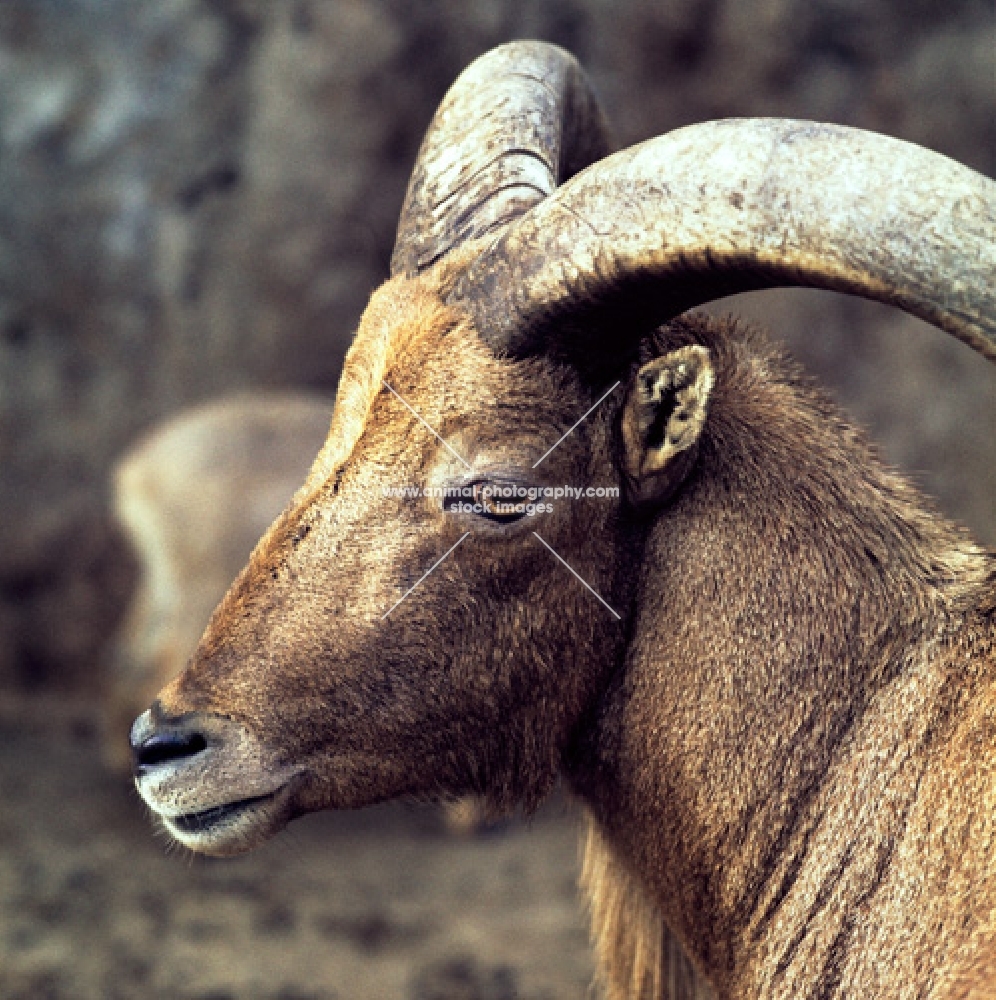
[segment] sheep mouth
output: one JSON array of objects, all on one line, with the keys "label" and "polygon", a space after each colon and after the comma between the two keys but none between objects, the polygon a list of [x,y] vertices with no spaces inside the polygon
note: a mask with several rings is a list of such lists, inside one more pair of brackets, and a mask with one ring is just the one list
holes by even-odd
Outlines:
[{"label": "sheep mouth", "polygon": [[244,853],[259,846],[282,829],[294,814],[292,803],[292,782],[287,782],[270,793],[236,800],[200,811],[160,817],[167,832],[182,845],[196,852],[216,856],[231,856]]},{"label": "sheep mouth", "polygon": [[198,812],[169,817],[168,824],[180,833],[188,835],[199,835],[209,833],[218,828],[236,821],[254,811],[260,806],[274,798],[277,792],[249,798],[217,806]]}]

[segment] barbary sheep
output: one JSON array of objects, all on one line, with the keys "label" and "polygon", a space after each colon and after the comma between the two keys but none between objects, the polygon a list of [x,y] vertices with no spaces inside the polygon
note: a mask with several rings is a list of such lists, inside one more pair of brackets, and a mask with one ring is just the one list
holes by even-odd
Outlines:
[{"label": "barbary sheep", "polygon": [[[189,666],[133,725],[137,788],[172,836],[192,849],[222,856],[252,849],[305,811],[356,807],[403,795],[484,795],[496,812],[533,808],[561,777],[589,815],[585,876],[602,979],[611,997],[979,997],[996,995],[996,561],[880,462],[867,442],[774,345],[737,323],[680,314],[734,291],[802,284],[868,296],[911,311],[996,359],[996,183],[937,154],[882,136],[831,125],[779,120],[719,121],[686,128],[611,156],[601,115],[576,62],[553,46],[517,42],[483,57],[462,75],[440,107],[421,149],[400,221],[390,281],[373,296],[346,361],[330,436],[291,505],[267,532],[214,615]],[[555,501],[561,484],[619,487],[619,498]]]}]

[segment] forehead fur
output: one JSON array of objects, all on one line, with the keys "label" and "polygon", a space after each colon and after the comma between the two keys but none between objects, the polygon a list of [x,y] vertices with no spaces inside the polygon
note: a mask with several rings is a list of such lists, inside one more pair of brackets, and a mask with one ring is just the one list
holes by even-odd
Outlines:
[{"label": "forehead fur", "polygon": [[374,400],[382,390],[385,378],[398,358],[403,358],[413,346],[439,340],[465,319],[442,302],[438,281],[427,278],[412,279],[396,278],[387,282],[373,294],[344,363],[331,429],[325,445],[313,465],[300,495],[314,492],[348,461],[364,429]]}]

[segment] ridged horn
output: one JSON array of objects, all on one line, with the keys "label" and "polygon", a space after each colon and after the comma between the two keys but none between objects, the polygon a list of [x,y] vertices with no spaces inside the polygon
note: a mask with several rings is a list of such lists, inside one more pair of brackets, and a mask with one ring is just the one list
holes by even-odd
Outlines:
[{"label": "ridged horn", "polygon": [[449,299],[463,305],[495,348],[515,355],[550,349],[623,352],[628,342],[687,309],[736,292],[776,286],[811,286],[855,294],[895,305],[953,334],[992,360],[996,360],[996,182],[937,153],[889,137],[845,127],[795,120],[721,120],[685,128],[615,154],[590,168],[527,213],[467,269]]},{"label": "ridged horn", "polygon": [[498,47],[477,59],[463,72],[447,93],[428,128],[413,171],[401,214],[391,264],[391,275],[414,276],[468,240],[494,233],[546,198],[564,181],[611,151],[606,124],[587,79],[574,57],[556,46],[538,42],[515,42]]}]

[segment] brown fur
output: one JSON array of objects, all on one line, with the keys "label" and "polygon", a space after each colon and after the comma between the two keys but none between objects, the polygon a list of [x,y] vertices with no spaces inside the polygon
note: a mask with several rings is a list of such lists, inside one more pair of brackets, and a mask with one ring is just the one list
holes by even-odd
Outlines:
[{"label": "brown fur", "polygon": [[664,922],[659,909],[648,896],[638,876],[628,871],[624,863],[601,836],[598,825],[588,817],[580,884],[588,904],[592,941],[596,953],[598,978],[605,991],[607,1000],[713,1000],[715,994],[691,964],[680,944]]},{"label": "brown fur", "polygon": [[[399,795],[483,793],[496,811],[535,806],[561,773],[589,810],[592,824],[585,873],[600,964],[612,997],[714,994],[718,997],[953,997],[963,995],[981,945],[993,936],[996,817],[994,561],[881,464],[860,434],[764,339],[731,323],[682,318],[645,342],[642,362],[695,343],[707,349],[717,376],[695,463],[671,501],[651,514],[617,501],[564,504],[534,527],[621,616],[618,622],[521,525],[498,529],[443,511],[428,501],[384,496],[387,483],[434,484],[467,474],[460,463],[382,383],[385,379],[475,470],[526,470],[602,394],[572,368],[551,358],[496,359],[465,320],[438,300],[449,274],[387,285],[364,320],[351,353],[329,442],[291,509],[275,524],[216,613],[188,671],[163,693],[148,725],[238,734],[252,752],[229,770],[199,755],[169,773],[171,801],[222,803],[227,781],[244,798],[247,775],[294,772],[257,826],[202,849],[246,850],[301,811],[362,805]],[[541,467],[546,483],[619,483],[621,388],[555,450]],[[436,559],[459,541],[459,547],[386,617],[385,613]]]},{"label": "brown fur", "polygon": [[[612,846],[646,874],[669,922],[725,996],[944,996],[949,978],[993,920],[994,831],[993,680],[993,562],[889,473],[825,400],[755,336],[701,326],[692,336],[710,343],[721,373],[697,475],[651,532],[629,664],[604,700],[581,781]],[[956,749],[972,740],[974,754]]]}]

